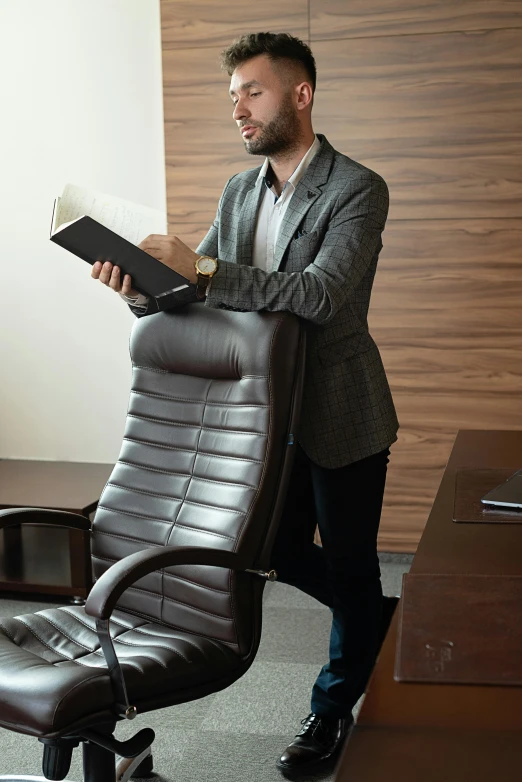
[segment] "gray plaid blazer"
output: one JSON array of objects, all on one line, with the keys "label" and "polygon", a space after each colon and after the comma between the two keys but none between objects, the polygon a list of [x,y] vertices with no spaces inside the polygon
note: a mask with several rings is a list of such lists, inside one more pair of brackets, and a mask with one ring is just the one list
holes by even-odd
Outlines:
[{"label": "gray plaid blazer", "polygon": [[367,314],[388,208],[388,189],[383,179],[376,173],[334,150],[324,136],[319,136],[321,146],[295,190],[284,218],[275,250],[273,271],[267,273],[252,266],[253,239],[257,212],[264,185],[261,180],[256,184],[259,168],[237,174],[228,181],[221,197],[215,221],[196,251],[219,259],[219,267],[206,300],[206,306],[241,311],[290,311],[305,320],[307,327],[307,360],[301,425],[296,437],[311,460],[324,467],[336,468],[372,455],[391,445],[397,438],[398,421],[379,351],[368,331]]}]

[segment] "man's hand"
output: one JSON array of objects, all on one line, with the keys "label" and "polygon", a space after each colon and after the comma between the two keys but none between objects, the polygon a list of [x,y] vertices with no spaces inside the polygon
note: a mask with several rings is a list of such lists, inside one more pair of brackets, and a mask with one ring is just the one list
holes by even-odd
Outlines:
[{"label": "man's hand", "polygon": [[98,261],[93,264],[91,275],[94,279],[98,279],[104,284],[112,289],[116,292],[133,297],[139,296],[139,292],[132,288],[132,280],[130,275],[124,274],[123,281],[119,280],[121,276],[119,267],[114,265],[108,261],[104,263]]},{"label": "man's hand", "polygon": [[137,246],[183,276],[192,283],[197,283],[197,274],[195,268],[195,264],[200,256],[193,251],[176,236],[168,235],[150,235]]}]

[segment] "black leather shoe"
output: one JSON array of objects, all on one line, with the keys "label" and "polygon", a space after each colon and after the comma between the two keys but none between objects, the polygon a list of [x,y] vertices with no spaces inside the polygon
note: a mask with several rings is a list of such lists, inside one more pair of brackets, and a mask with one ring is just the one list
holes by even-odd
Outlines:
[{"label": "black leather shoe", "polygon": [[329,768],[333,765],[353,725],[354,721],[352,716],[341,719],[326,717],[312,713],[302,721],[303,727],[294,740],[286,749],[275,765],[287,778],[294,779],[306,774]]}]

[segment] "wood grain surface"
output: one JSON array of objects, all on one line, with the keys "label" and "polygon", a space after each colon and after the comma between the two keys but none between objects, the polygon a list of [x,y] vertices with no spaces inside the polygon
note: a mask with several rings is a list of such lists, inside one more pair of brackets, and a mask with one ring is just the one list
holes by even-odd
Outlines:
[{"label": "wood grain surface", "polygon": [[198,223],[210,226],[215,216],[218,200],[228,179],[237,172],[260,164],[260,158],[247,155],[237,126],[232,117],[233,105],[229,95],[229,77],[220,70],[218,49],[213,48],[163,50],[166,177],[169,223],[177,225],[181,222]]},{"label": "wood grain surface", "polygon": [[[458,428],[522,429],[522,373],[520,355],[522,332],[522,276],[520,272],[522,225],[522,3],[508,0],[412,1],[310,0],[310,32],[318,69],[318,86],[314,108],[314,126],[340,151],[382,174],[390,187],[391,206],[370,309],[370,330],[381,350],[401,422],[398,442],[393,446],[379,541],[381,550],[414,551],[420,537]],[[228,77],[219,70],[219,53],[238,34],[252,30],[287,30],[308,41],[308,3],[295,0],[280,8],[272,0],[259,7],[161,0],[167,191],[170,230],[195,248],[212,223],[222,189],[229,177],[262,161],[247,155],[232,116]]]},{"label": "wood grain surface", "polygon": [[161,5],[163,47],[175,49],[184,48],[218,47],[225,48],[237,37],[245,33],[257,31],[288,32],[308,41],[308,0],[295,0],[283,4],[277,0],[265,0],[261,3],[246,3],[242,0],[228,0],[223,4],[210,0],[162,0]]},{"label": "wood grain surface", "polygon": [[469,34],[460,32],[430,36],[383,37],[369,43],[361,39],[318,42],[313,46],[319,73],[315,113],[315,129],[324,132],[336,148],[379,172],[389,184],[391,193],[390,218],[522,217],[522,159],[520,155],[522,118],[522,28]]},{"label": "wood grain surface", "polygon": [[446,0],[417,2],[410,0],[397,0],[391,4],[388,0],[374,0],[370,3],[366,0],[310,0],[310,41],[356,37],[401,36],[419,33],[434,33],[458,30],[468,31],[507,27],[522,26],[522,8],[519,0]]},{"label": "wood grain surface", "polygon": [[379,262],[370,311],[370,329],[380,349],[390,382],[401,425],[398,442],[393,446],[381,525],[381,546],[386,550],[412,550],[428,514],[455,436],[458,429],[522,429],[522,365],[520,350],[522,335],[522,275],[520,271],[520,248],[522,244],[522,220],[461,220],[389,221],[383,238],[384,246]]}]

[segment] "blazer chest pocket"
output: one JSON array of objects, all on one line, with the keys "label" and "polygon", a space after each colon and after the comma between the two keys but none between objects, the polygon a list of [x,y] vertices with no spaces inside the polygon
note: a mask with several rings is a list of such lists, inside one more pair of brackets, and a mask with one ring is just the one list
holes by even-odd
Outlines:
[{"label": "blazer chest pocket", "polygon": [[302,270],[312,263],[320,247],[321,239],[318,231],[314,231],[309,233],[300,235],[295,235],[290,242],[285,253],[285,271],[289,272]]}]

